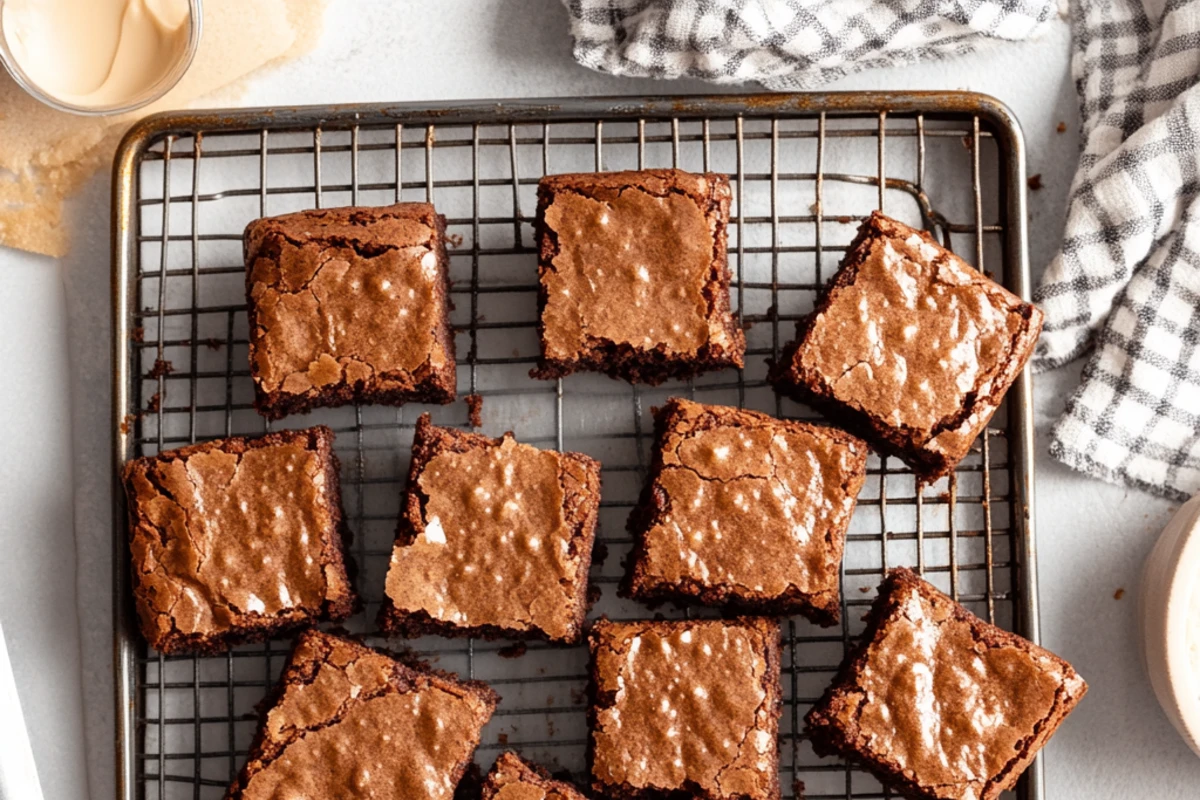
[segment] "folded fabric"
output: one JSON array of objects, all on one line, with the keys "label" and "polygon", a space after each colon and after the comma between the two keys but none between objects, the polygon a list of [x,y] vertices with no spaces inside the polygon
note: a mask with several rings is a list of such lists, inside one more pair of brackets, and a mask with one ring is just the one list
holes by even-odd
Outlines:
[{"label": "folded fabric", "polygon": [[1019,40],[1031,35],[1056,12],[1056,0],[564,0],[570,15],[575,59],[584,66],[621,76],[667,78],[693,77],[721,83],[757,81],[774,90],[806,89],[853,72],[966,53],[984,39]]},{"label": "folded fabric", "polygon": [[1046,312],[1046,324],[1034,362],[1035,369],[1046,370],[1072,361],[1094,347],[1080,385],[1052,432],[1051,453],[1070,466],[1095,476],[1181,500],[1200,490],[1200,260],[1200,163],[1200,47],[1200,0],[1170,0],[1144,4],[1139,0],[1078,0],[1071,6],[1074,41],[1073,67],[1084,120],[1084,152],[1072,186],[1063,248],[1050,265],[1035,298]]}]

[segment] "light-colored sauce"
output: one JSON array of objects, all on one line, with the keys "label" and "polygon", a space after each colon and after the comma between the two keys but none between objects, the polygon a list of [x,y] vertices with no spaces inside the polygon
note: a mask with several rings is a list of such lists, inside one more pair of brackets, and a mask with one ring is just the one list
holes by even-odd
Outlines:
[{"label": "light-colored sauce", "polygon": [[1186,629],[1186,639],[1189,663],[1193,680],[1196,686],[1200,686],[1200,576],[1196,576],[1193,582],[1190,594],[1188,609],[1188,621]]},{"label": "light-colored sauce", "polygon": [[3,32],[14,60],[39,89],[63,102],[78,106],[100,108],[125,104],[144,95],[185,56],[189,44],[191,10],[188,0],[6,0],[3,6]]}]

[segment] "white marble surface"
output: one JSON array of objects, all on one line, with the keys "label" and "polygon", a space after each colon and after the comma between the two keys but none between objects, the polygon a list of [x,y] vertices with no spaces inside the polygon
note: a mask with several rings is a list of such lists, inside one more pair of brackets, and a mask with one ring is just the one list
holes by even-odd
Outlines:
[{"label": "white marble surface", "polygon": [[[72,254],[58,262],[0,250],[0,361],[7,371],[0,394],[0,418],[5,420],[6,446],[0,454],[0,527],[6,557],[0,560],[0,616],[11,639],[22,636],[13,658],[47,798],[84,797],[86,785],[94,799],[113,797],[110,562],[109,363],[108,178],[94,179],[71,209],[78,233]],[[1075,664],[1091,683],[1091,694],[1046,750],[1049,799],[1196,797],[1200,764],[1169,726],[1154,700],[1140,663],[1134,610],[1139,567],[1173,506],[1146,495],[1088,480],[1054,463],[1045,455],[1045,433],[1078,378],[1078,366],[1036,379],[1039,442],[1036,492],[1043,642]],[[564,10],[556,0],[335,0],[319,51],[253,82],[243,102],[254,105],[707,91],[702,84],[621,80],[588,72],[571,62]],[[1042,173],[1045,189],[1031,194],[1031,257],[1036,275],[1049,258],[1061,233],[1063,208],[1078,146],[1076,102],[1068,72],[1068,31],[1059,21],[1037,42],[1001,46],[962,59],[853,76],[832,89],[970,89],[994,94],[1013,108],[1025,128],[1031,173]],[[77,598],[71,597],[70,496],[73,473]],[[82,664],[82,679],[60,665]],[[77,605],[80,646],[73,636]],[[24,620],[19,635],[9,619]],[[1065,120],[1068,133],[1054,131]]]}]

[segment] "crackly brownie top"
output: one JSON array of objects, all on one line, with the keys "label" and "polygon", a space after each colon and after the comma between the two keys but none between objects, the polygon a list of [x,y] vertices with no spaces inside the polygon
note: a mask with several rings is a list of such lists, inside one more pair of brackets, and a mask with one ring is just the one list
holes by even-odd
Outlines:
[{"label": "crackly brownie top", "polygon": [[865,474],[865,444],[835,429],[778,420],[767,415],[673,398],[660,412],[660,468],[655,487],[666,495],[666,508],[645,534],[645,572],[656,582],[676,583],[690,578],[706,585],[727,585],[758,594],[780,595],[792,588],[804,592],[822,591],[837,580],[842,547],[834,546],[833,532],[844,528]]},{"label": "crackly brownie top", "polygon": [[697,620],[672,622],[596,623],[592,636],[593,667],[598,699],[593,734],[593,776],[607,786],[668,790],[694,783],[710,796],[766,796],[773,783],[776,760],[775,709],[769,686],[777,680],[766,654],[778,634],[775,624],[764,620]]},{"label": "crackly brownie top", "polygon": [[578,618],[577,588],[586,568],[574,538],[577,531],[568,504],[568,488],[574,491],[570,502],[581,502],[578,494],[590,481],[584,459],[519,443],[508,433],[500,440],[427,426],[428,432],[470,443],[460,450],[441,449],[421,467],[415,488],[423,500],[411,541],[396,541],[386,582],[386,594],[399,611],[423,611],[435,619],[464,627],[486,625],[523,629],[539,628],[552,638],[568,637]]},{"label": "crackly brownie top", "polygon": [[1084,682],[1065,662],[1033,644],[985,623],[908,571],[896,571],[885,585],[893,611],[879,627],[860,667],[846,688],[839,713],[843,726],[856,726],[866,753],[893,764],[921,786],[937,786],[947,797],[976,798],[1020,752],[1027,739],[1051,716],[1059,692],[1080,693]]},{"label": "crackly brownie top", "polygon": [[254,221],[245,233],[249,294],[254,308],[252,337],[255,377],[264,391],[302,394],[334,384],[376,380],[386,385],[389,375],[414,372],[427,363],[433,369],[444,366],[448,357],[442,342],[447,311],[438,219],[431,204],[411,203],[379,208],[344,208],[302,212]]},{"label": "crackly brownie top", "polygon": [[283,797],[338,797],[351,790],[357,798],[452,798],[460,767],[470,759],[496,698],[485,690],[434,673],[408,667],[377,651],[338,637],[311,630],[301,636],[284,675],[282,695],[266,715],[258,749],[253,753],[241,780],[243,800],[272,800]]},{"label": "crackly brownie top", "polygon": [[548,176],[542,181],[545,226],[556,245],[550,266],[541,276],[547,301],[542,314],[546,358],[572,359],[588,348],[589,340],[605,340],[646,350],[661,346],[674,354],[694,354],[707,343],[732,347],[726,321],[713,318],[708,292],[712,290],[719,227],[725,224],[719,209],[730,198],[728,183],[722,176],[695,174],[674,170]]},{"label": "crackly brownie top", "polygon": [[483,789],[482,800],[584,800],[583,795],[567,783],[550,779],[512,752],[506,752],[498,757],[493,768],[489,774]]},{"label": "crackly brownie top", "polygon": [[1031,308],[1017,297],[917,231],[876,213],[865,224],[842,269],[855,271],[852,282],[842,286],[836,277],[826,307],[819,311],[795,358],[799,369],[820,375],[835,398],[894,425],[927,432],[960,415],[971,396],[987,397],[1013,357],[1022,360],[1026,354],[1014,352],[1029,333]]},{"label": "crackly brownie top", "polygon": [[142,611],[159,616],[158,627],[186,634],[213,634],[229,628],[240,616],[255,614],[266,617],[297,608],[319,609],[327,595],[346,590],[342,574],[322,556],[335,530],[331,509],[337,506],[326,477],[327,462],[320,452],[322,438],[327,449],[333,434],[321,428],[280,433],[263,440],[219,440],[131,462],[124,473],[135,524],[131,544]]}]

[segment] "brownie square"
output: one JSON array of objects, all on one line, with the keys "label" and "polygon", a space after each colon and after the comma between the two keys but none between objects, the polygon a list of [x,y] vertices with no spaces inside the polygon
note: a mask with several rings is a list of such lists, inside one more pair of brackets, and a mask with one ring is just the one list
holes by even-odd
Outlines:
[{"label": "brownie square", "polygon": [[908,227],[877,212],[863,222],[838,271],[809,316],[797,325],[797,337],[772,367],[770,378],[778,391],[823,409],[834,421],[869,440],[876,447],[905,461],[922,478],[930,482],[952,470],[984,429],[1032,353],[1042,325],[1043,314],[939,245],[928,233]]},{"label": "brownie square", "polygon": [[356,403],[402,404],[409,401],[447,404],[455,399],[456,380],[454,337],[449,320],[450,303],[444,220],[428,203],[405,203],[376,208],[354,207],[307,211],[252,221],[244,235],[248,306],[250,366],[256,392],[256,408],[270,420],[316,408]]},{"label": "brownie square", "polygon": [[569,783],[552,779],[547,770],[523,759],[512,751],[499,755],[483,786],[481,800],[586,800],[585,796]]},{"label": "brownie square", "polygon": [[837,753],[860,761],[887,785],[906,796],[926,800],[993,800],[1014,786],[1023,771],[1086,692],[1086,683],[1067,662],[1021,637],[982,621],[908,569],[895,569],[886,574],[859,645],[848,656],[831,686],[806,716],[807,731],[819,756]]},{"label": "brownie square", "polygon": [[509,432],[499,439],[433,425],[426,413],[417,422],[407,489],[378,623],[385,632],[410,637],[425,635],[538,638],[560,643],[578,642],[587,610],[587,583],[600,499],[600,464],[585,455],[544,450],[517,442]]},{"label": "brownie square", "polygon": [[462,680],[419,663],[409,664],[345,638],[311,630],[301,634],[272,696],[263,705],[265,710],[246,764],[225,795],[226,800],[266,800],[270,798],[423,798],[449,800],[473,757],[484,725],[488,722],[500,698],[483,683]]},{"label": "brownie square", "polygon": [[533,377],[558,378],[580,370],[598,371],[633,382],[657,384],[667,379],[689,377],[708,370],[743,366],[745,336],[730,310],[726,239],[731,193],[726,175],[693,174],[677,170],[649,170],[633,172],[566,174],[543,177],[538,186],[539,292],[541,357]]},{"label": "brownie square", "polygon": [[674,398],[655,412],[656,444],[649,480],[627,524],[636,541],[623,590],[626,595],[645,601],[690,601],[771,615],[801,613],[823,626],[838,623],[840,611],[840,569],[846,533],[866,472],[867,447],[861,440],[833,428],[777,419],[765,414]]},{"label": "brownie square", "polygon": [[347,573],[344,551],[350,537],[343,520],[333,433],[326,427],[276,432],[257,439],[235,438],[216,440],[129,461],[121,473],[127,498],[134,593],[142,631],[151,646],[162,653],[217,653],[239,642],[258,641],[320,620],[341,621],[353,613],[357,601]]},{"label": "brownie square", "polygon": [[763,800],[780,797],[777,733],[781,702],[779,624],[773,619],[745,617],[729,619],[625,622],[597,621],[589,635],[591,659],[588,757],[595,791],[613,799],[655,800],[683,797],[717,800]]}]

